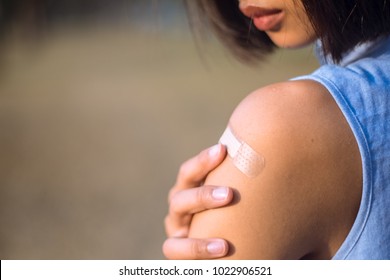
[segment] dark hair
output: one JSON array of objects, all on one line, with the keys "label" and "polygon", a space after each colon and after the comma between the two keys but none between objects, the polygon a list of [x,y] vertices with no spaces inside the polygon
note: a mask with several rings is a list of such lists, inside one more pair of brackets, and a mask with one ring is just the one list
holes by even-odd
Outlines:
[{"label": "dark hair", "polygon": [[[344,53],[350,50],[358,44],[374,40],[382,36],[390,35],[390,0],[305,0],[301,0],[317,36],[321,41],[324,52],[332,57],[335,62],[339,62]],[[269,53],[275,48],[275,46],[265,32],[259,31],[251,26],[251,20],[242,15],[239,9],[237,0],[187,0],[186,2],[192,19],[194,11],[205,16],[208,22],[222,41],[239,57],[248,61],[254,58],[260,58]]]}]

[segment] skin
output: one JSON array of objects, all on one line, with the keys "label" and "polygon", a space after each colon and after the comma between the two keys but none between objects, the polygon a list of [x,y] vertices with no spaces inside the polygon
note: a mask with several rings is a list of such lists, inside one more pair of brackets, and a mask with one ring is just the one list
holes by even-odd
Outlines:
[{"label": "skin", "polygon": [[[197,239],[188,237],[191,220],[194,214],[209,209],[221,207],[230,203],[233,198],[233,192],[231,188],[214,186],[200,186],[210,172],[220,165],[225,158],[226,154],[226,150],[222,145],[217,145],[199,153],[199,154],[183,163],[180,169],[176,182],[169,195],[169,212],[165,220],[165,226],[168,238],[163,245],[163,251],[165,256],[169,259],[209,259],[223,257],[228,253],[228,245],[225,240],[213,238]],[[214,195],[217,190],[218,196]]]},{"label": "skin", "polygon": [[[237,169],[222,148],[211,156],[208,149],[183,164],[176,183],[170,194],[170,211],[165,221],[168,237],[163,247],[164,254],[171,259],[198,259],[223,257],[241,259],[329,259],[335,254],[350,231],[358,211],[362,191],[361,160],[356,141],[343,115],[327,90],[321,85],[312,81],[291,81],[268,86],[252,93],[239,104],[228,123],[235,133],[255,150],[265,157],[266,166],[257,178],[248,178]],[[279,9],[285,14],[275,29],[265,31],[279,47],[298,47],[311,43],[315,37],[304,11],[297,0],[241,0],[239,9],[249,17],[254,9]],[[210,194],[216,186],[225,186],[226,196],[216,201]]]},{"label": "skin", "polygon": [[238,259],[299,259],[303,258],[330,259],[337,251],[346,237],[355,219],[359,206],[361,194],[361,164],[358,149],[351,131],[341,112],[331,97],[321,85],[310,81],[299,81],[272,85],[254,92],[239,105],[230,120],[230,125],[238,135],[265,157],[266,167],[257,178],[248,178],[235,167],[229,157],[206,178],[206,185],[225,185],[234,187],[236,202],[227,207],[200,212],[193,217],[189,234],[190,238],[220,237],[228,241],[231,248],[228,257]]},{"label": "skin", "polygon": [[243,14],[252,19],[258,10],[280,10],[283,14],[283,18],[280,23],[270,30],[263,30],[278,47],[285,48],[298,48],[309,44],[315,40],[315,34],[302,5],[301,1],[293,0],[239,0],[239,7]]}]

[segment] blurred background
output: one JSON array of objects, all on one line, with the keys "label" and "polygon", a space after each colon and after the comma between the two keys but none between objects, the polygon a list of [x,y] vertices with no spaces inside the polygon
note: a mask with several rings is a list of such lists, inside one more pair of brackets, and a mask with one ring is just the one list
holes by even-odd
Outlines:
[{"label": "blurred background", "polygon": [[162,259],[161,246],[165,237],[163,222],[167,209],[167,193],[175,180],[177,169],[183,161],[217,142],[234,107],[250,92],[269,83],[280,81],[312,71],[317,65],[310,47],[299,51],[279,51],[258,67],[249,67],[236,62],[212,36],[205,42],[195,42],[187,22],[184,6],[181,0],[24,0],[0,0],[0,259]]}]

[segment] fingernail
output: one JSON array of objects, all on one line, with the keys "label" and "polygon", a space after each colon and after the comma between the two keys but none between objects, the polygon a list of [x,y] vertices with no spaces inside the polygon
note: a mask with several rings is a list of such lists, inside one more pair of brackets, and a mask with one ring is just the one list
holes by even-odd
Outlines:
[{"label": "fingernail", "polygon": [[227,198],[228,194],[228,188],[224,187],[219,187],[221,188],[217,188],[212,191],[212,195],[213,199],[218,200],[225,200]]},{"label": "fingernail", "polygon": [[225,250],[224,243],[220,241],[216,241],[209,243],[207,246],[207,252],[213,255],[219,255],[223,254]]},{"label": "fingernail", "polygon": [[221,148],[220,144],[218,144],[214,146],[209,149],[208,153],[210,157],[214,157],[218,155],[220,152]]}]

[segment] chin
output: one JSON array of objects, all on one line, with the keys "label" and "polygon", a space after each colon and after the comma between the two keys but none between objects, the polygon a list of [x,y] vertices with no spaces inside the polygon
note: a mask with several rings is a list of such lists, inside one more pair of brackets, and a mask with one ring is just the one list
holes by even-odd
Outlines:
[{"label": "chin", "polygon": [[315,36],[309,36],[293,34],[287,36],[282,34],[268,34],[268,35],[274,43],[274,44],[280,48],[291,49],[303,48],[311,44],[316,40]]}]

